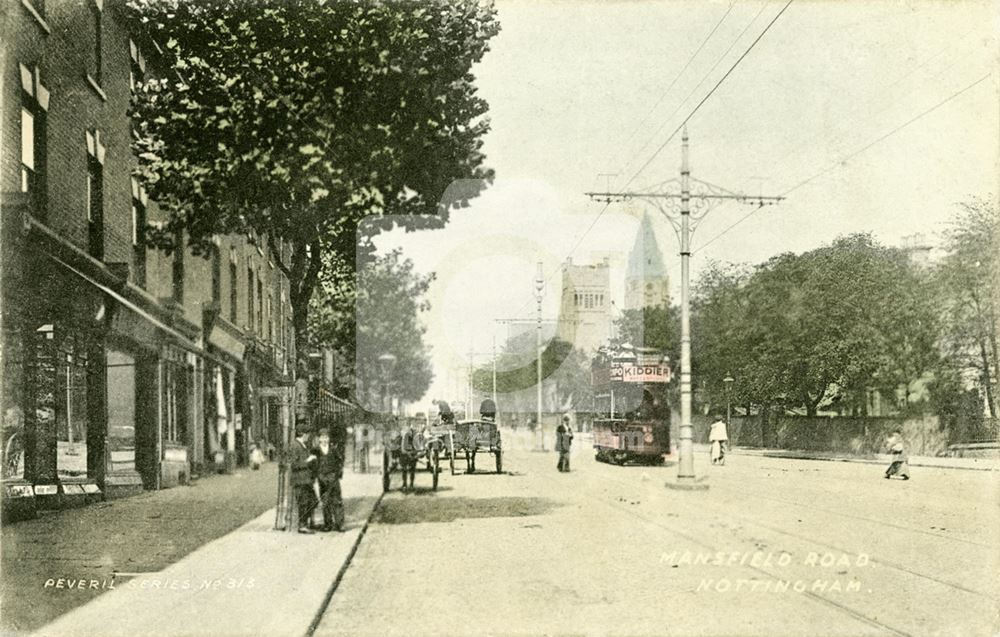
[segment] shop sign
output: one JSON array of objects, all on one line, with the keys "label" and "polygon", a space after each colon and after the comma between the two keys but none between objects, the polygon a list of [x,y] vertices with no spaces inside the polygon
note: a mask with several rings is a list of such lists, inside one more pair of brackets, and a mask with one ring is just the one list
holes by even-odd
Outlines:
[{"label": "shop sign", "polygon": [[58,485],[36,485],[34,489],[36,495],[40,496],[43,495],[58,495]]},{"label": "shop sign", "polygon": [[74,484],[63,484],[62,487],[63,493],[67,495],[81,495],[85,493],[83,489],[82,485]]}]

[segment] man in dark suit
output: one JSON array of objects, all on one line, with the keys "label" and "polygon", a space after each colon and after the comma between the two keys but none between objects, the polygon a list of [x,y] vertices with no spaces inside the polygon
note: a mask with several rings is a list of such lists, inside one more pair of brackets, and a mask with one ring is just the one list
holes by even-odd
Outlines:
[{"label": "man in dark suit", "polygon": [[344,459],[345,433],[342,427],[333,424],[332,431],[325,428],[318,433],[316,453],[318,460],[318,477],[321,502],[324,520],[323,531],[344,531],[345,518],[340,481],[343,473]]},{"label": "man in dark suit", "polygon": [[312,433],[312,429],[303,417],[296,422],[296,439],[292,443],[290,453],[291,480],[298,510],[298,532],[303,533],[314,533],[309,527],[311,518],[317,504],[316,470],[318,458],[311,450],[309,444],[309,439]]}]

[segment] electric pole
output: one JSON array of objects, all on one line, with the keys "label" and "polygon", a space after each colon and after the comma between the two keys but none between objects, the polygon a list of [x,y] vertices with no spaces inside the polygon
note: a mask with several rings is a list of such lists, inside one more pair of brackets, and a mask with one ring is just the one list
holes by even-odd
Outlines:
[{"label": "electric pole", "polygon": [[539,433],[541,450],[545,452],[544,434],[542,428],[542,349],[541,345],[542,339],[542,305],[544,285],[543,269],[542,262],[538,262],[535,284],[537,307],[536,348],[537,372],[537,416],[536,423]]},{"label": "electric pole", "polygon": [[[680,173],[680,193],[668,190],[652,192],[585,192],[591,199],[610,203],[614,201],[641,200],[653,205],[672,225],[679,239],[681,263],[681,414],[677,486],[691,488],[696,485],[693,461],[693,433],[691,421],[690,300],[689,266],[691,237],[697,226],[709,211],[728,200],[732,200],[758,206],[771,205],[783,199],[779,196],[750,196],[734,192],[690,177],[688,132],[685,125],[682,137],[682,155]],[[675,185],[677,180],[671,180],[660,187]],[[697,191],[692,192],[692,181]]]}]

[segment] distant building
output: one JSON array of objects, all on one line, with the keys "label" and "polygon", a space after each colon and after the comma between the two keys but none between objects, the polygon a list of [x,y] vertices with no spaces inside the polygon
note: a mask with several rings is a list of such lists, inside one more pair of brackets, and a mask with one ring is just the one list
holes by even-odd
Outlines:
[{"label": "distant building", "polygon": [[911,263],[921,268],[925,268],[931,266],[931,258],[933,247],[922,232],[905,236],[902,240],[902,249],[908,253]]},{"label": "distant building", "polygon": [[669,305],[669,281],[661,253],[648,215],[644,214],[631,252],[629,256],[625,284],[625,310],[632,310]]},{"label": "distant building", "polygon": [[585,352],[591,353],[607,342],[611,335],[612,323],[610,287],[610,271],[609,260],[605,258],[601,263],[590,265],[575,265],[569,257],[562,267],[562,278],[560,316],[557,332],[558,337],[573,344],[577,348]]}]

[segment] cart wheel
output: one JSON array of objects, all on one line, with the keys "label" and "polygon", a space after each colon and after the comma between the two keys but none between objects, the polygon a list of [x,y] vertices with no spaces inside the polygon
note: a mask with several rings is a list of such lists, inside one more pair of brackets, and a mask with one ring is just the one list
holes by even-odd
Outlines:
[{"label": "cart wheel", "polygon": [[496,454],[496,473],[498,474],[502,473],[502,450],[497,450],[495,456]]},{"label": "cart wheel", "polygon": [[436,491],[438,487],[439,476],[440,472],[439,464],[440,460],[438,451],[436,449],[433,454],[433,463],[432,470],[433,468],[432,484],[433,490]]},{"label": "cart wheel", "polygon": [[390,475],[391,470],[390,457],[388,451],[383,452],[382,480],[383,492],[389,491],[391,478]]}]

